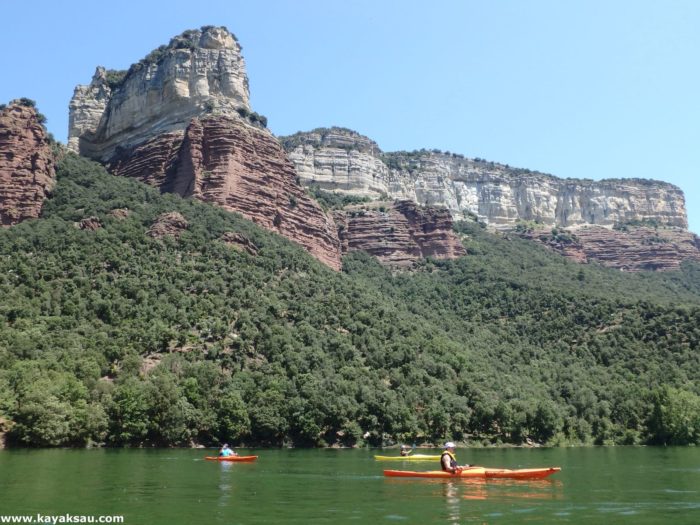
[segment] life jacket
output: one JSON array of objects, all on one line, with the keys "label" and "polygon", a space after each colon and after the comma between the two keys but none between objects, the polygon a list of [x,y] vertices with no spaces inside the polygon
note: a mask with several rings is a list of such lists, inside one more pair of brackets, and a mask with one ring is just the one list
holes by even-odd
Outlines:
[{"label": "life jacket", "polygon": [[450,459],[450,467],[455,469],[458,465],[454,454],[446,450],[442,453],[440,463],[441,461],[441,466],[442,470],[447,471],[443,462],[444,455],[448,455]]}]

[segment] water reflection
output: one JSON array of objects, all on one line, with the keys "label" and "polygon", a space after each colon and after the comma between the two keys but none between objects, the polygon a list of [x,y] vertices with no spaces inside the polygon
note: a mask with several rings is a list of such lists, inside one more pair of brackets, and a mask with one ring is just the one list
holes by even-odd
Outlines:
[{"label": "water reflection", "polygon": [[460,500],[487,500],[526,499],[539,499],[554,500],[563,498],[563,485],[561,480],[528,480],[496,479],[481,479],[477,478],[456,480],[449,479],[445,480],[408,479],[385,479],[385,482],[397,486],[423,486],[429,484],[438,486],[441,493],[446,499],[456,498]]},{"label": "water reflection", "polygon": [[459,492],[456,482],[449,481],[443,485],[443,493],[446,503],[448,522],[459,523],[461,519]]},{"label": "water reflection", "polygon": [[[441,480],[439,491],[444,499],[447,519],[448,523],[461,523],[466,519],[470,520],[478,518],[480,511],[464,502],[487,501],[491,504],[511,504],[517,500],[543,501],[548,500],[559,500],[563,498],[563,484],[557,480],[534,480],[526,482],[515,480],[497,480],[475,479],[465,483],[464,480]],[[528,512],[536,509],[521,509],[521,512]]]},{"label": "water reflection", "polygon": [[218,506],[223,507],[228,506],[232,494],[231,469],[233,467],[233,463],[229,463],[225,461],[219,461],[220,473],[220,478],[218,486],[219,490]]}]

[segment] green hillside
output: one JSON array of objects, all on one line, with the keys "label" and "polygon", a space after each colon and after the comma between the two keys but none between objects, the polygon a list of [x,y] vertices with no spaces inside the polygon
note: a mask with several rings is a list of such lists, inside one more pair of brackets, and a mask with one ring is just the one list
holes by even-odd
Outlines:
[{"label": "green hillside", "polygon": [[[425,261],[415,273],[392,273],[364,253],[346,257],[342,274],[331,271],[295,245],[235,215],[202,203],[161,194],[135,181],[109,176],[99,165],[69,154],[58,165],[58,185],[41,218],[0,231],[0,412],[9,446],[83,446],[94,442],[114,446],[216,444],[225,439],[232,444],[308,446],[437,442],[447,438],[474,443],[520,443],[528,437],[543,443],[700,443],[700,266],[690,264],[675,273],[631,275],[594,266],[578,266],[525,241],[490,234],[474,223],[457,225],[470,255],[451,262]],[[155,239],[146,234],[157,216],[178,210],[190,224],[180,238]],[[220,240],[225,232],[241,233],[257,247],[253,256]],[[96,231],[78,229],[74,223],[94,215],[104,226]],[[111,215],[111,210],[128,208],[126,219]]]}]

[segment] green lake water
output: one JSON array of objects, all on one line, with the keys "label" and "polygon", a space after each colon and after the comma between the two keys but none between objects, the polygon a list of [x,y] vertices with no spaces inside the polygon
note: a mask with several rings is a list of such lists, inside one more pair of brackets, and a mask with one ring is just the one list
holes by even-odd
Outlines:
[{"label": "green lake water", "polygon": [[[411,524],[468,523],[491,524],[511,523],[700,524],[700,448],[661,448],[621,447],[615,448],[515,449],[459,449],[456,456],[460,462],[492,467],[521,468],[560,466],[562,471],[545,480],[531,481],[493,480],[486,481],[384,478],[382,469],[427,470],[438,468],[438,463],[374,461],[373,454],[395,455],[398,451],[360,450],[238,450],[260,455],[258,462],[225,464],[202,460],[207,451],[190,449],[128,450],[0,450],[0,516],[102,516],[121,515],[126,525],[149,524],[253,524],[272,523],[301,524],[388,523]],[[422,449],[420,453],[440,453]]]}]

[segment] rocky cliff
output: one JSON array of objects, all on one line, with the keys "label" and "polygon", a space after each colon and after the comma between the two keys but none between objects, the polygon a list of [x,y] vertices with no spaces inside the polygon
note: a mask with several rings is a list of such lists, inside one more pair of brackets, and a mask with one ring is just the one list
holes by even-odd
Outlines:
[{"label": "rocky cliff", "polygon": [[376,143],[350,130],[342,128],[333,128],[317,130],[280,139],[304,184],[317,186],[324,190],[377,199],[387,197],[390,193],[388,183],[390,176],[389,169],[380,157],[381,151]]},{"label": "rocky cliff", "polygon": [[199,31],[187,31],[130,68],[125,74],[98,69],[89,86],[77,86],[71,105],[70,141],[81,154],[103,162],[114,174],[137,178],[162,190],[213,203],[235,212],[302,245],[315,257],[335,269],[340,269],[340,245],[333,220],[304,191],[286,154],[275,137],[264,127],[265,119],[250,111],[247,78],[238,43],[233,35],[222,27],[206,27]]},{"label": "rocky cliff", "polygon": [[161,46],[126,71],[108,71],[99,66],[91,82],[88,86],[77,86],[69,107],[69,145],[73,150],[96,160],[107,161],[113,157],[118,147],[131,147],[162,133],[184,129],[191,119],[208,113],[235,115],[239,112],[250,113],[248,81],[240,46],[233,34],[223,27],[206,26],[199,30],[186,31],[171,40],[167,46]]},{"label": "rocky cliff", "polygon": [[536,221],[549,226],[601,225],[609,227],[634,221],[655,220],[665,225],[687,228],[684,196],[679,188],[664,182],[636,179],[619,179],[602,181],[562,179],[549,175],[449,153],[430,151],[383,153],[373,141],[352,131],[341,128],[326,128],[280,138],[305,185],[318,185],[329,190],[380,198],[410,199],[421,204],[445,206],[455,219],[474,217],[494,227],[509,228],[524,220]]},{"label": "rocky cliff", "polygon": [[6,226],[16,224],[26,219],[35,218],[40,215],[44,200],[52,188],[55,182],[54,160],[47,135],[37,111],[30,102],[14,101],[0,110],[0,225]]},{"label": "rocky cliff", "polygon": [[574,261],[582,263],[595,261],[605,266],[627,271],[657,270],[662,271],[678,269],[681,263],[688,259],[700,261],[700,237],[682,228],[641,226],[624,227],[623,229],[610,229],[597,226],[591,226],[571,230],[534,228],[517,231],[520,236],[540,243]]},{"label": "rocky cliff", "polygon": [[349,206],[335,213],[334,217],[338,226],[343,253],[359,250],[365,251],[377,257],[382,263],[401,268],[409,267],[420,258],[431,257],[438,259],[452,259],[466,254],[465,249],[452,229],[452,218],[445,208],[421,207],[410,201],[397,201],[393,203],[379,202]]},{"label": "rocky cliff", "polygon": [[340,269],[340,247],[334,223],[296,181],[296,174],[291,163],[276,139],[267,131],[250,126],[238,118],[219,116],[192,119],[185,131],[165,133],[130,149],[124,149],[106,165],[114,174],[136,178],[170,192],[216,204],[228,210],[240,213],[247,218],[304,246],[313,255],[332,268]]}]

